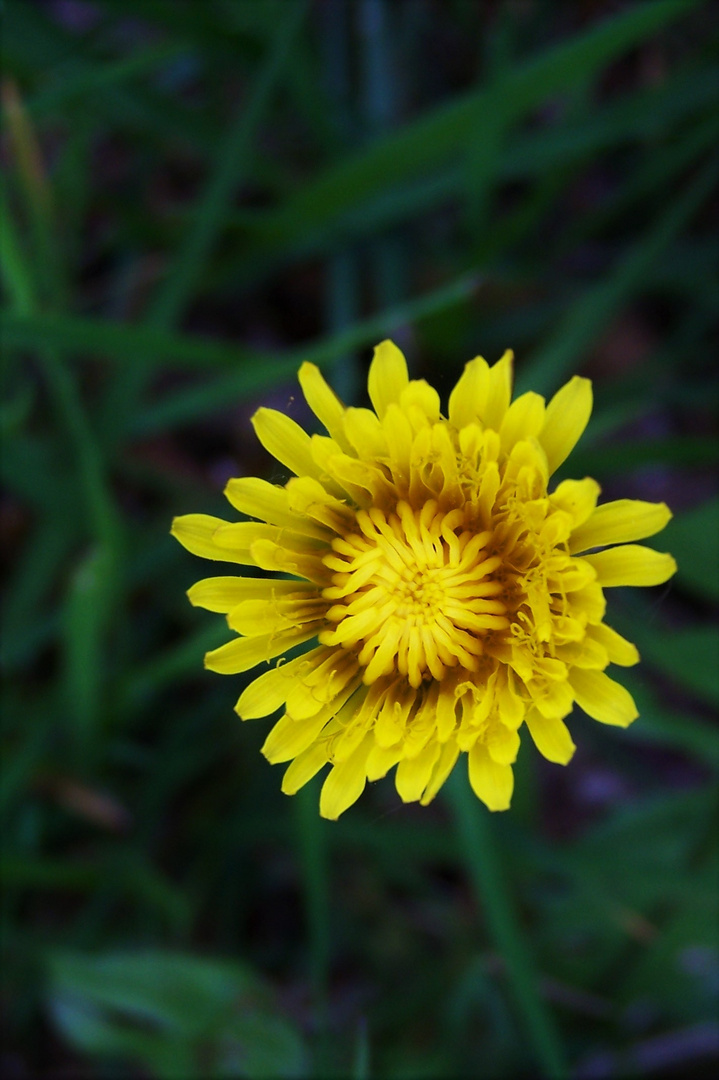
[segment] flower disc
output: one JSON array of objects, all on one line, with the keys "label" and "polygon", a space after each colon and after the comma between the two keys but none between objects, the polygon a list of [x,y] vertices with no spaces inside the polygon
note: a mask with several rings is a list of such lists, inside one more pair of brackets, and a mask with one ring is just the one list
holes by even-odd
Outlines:
[{"label": "flower disc", "polygon": [[310,436],[283,413],[261,408],[252,421],[263,445],[295,475],[282,488],[251,477],[229,481],[225,495],[236,510],[258,520],[230,523],[198,513],[174,519],[172,532],[192,553],[285,575],[281,577],[215,577],[198,582],[189,592],[192,603],[226,614],[229,627],[241,636],[206,655],[206,667],[224,673],[242,672],[314,640],[314,646],[260,674],[243,692],[236,707],[243,720],[285,709],[262,748],[270,762],[289,761],[282,790],[292,794],[328,763],[332,766],[322,788],[320,811],[334,819],[358,798],[366,784],[396,767],[396,788],[403,801],[430,802],[463,752],[468,754],[470,783],[492,811],[509,807],[515,760],[524,723],[543,756],[566,765],[575,748],[564,720],[576,703],[600,722],[626,727],[638,715],[632,697],[604,671],[610,663],[629,666],[639,660],[636,648],[604,623],[606,586],[660,584],[677,569],[672,557],[631,542],[662,530],[671,515],[666,505],[624,500],[597,506],[599,487],[592,479],[565,480],[550,494],[548,480],[579,439],[591,413],[591,384],[575,376],[548,403],[532,392],[511,401],[512,353],[490,368],[481,356],[467,364],[442,417],[437,393],[424,381],[409,381],[404,357],[390,341],[378,345],[368,378],[373,409],[344,408],[313,365],[303,364],[299,377],[307,401],[329,434]]}]

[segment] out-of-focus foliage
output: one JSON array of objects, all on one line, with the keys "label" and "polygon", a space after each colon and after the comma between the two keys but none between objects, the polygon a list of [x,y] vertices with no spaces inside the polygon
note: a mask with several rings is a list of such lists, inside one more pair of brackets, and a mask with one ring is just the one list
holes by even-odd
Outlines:
[{"label": "out-of-focus foliage", "polygon": [[204,1076],[301,1077],[306,1075],[307,1063],[299,1036],[289,1023],[276,1015],[277,1006],[263,994],[255,974],[233,962],[214,961],[175,952],[132,951],[88,957],[62,953],[50,957],[52,1012],[57,1026],[73,1044],[91,1056],[143,1065],[156,1076]]},{"label": "out-of-focus foliage", "polygon": [[471,3],[467,0],[5,0],[2,10],[2,401],[3,667],[1,1069],[13,1077],[98,1072],[126,1076],[536,1076],[537,1064],[473,888],[473,856],[444,801],[423,810],[398,806],[392,785],[382,783],[336,825],[318,820],[315,790],[284,799],[277,774],[259,755],[266,723],[239,724],[231,710],[243,682],[204,674],[201,654],[224,639],[221,620],[192,610],[183,596],[198,567],[167,535],[173,513],[222,511],[221,489],[229,475],[269,474],[250,432],[251,410],[274,402],[308,423],[293,376],[301,359],[319,362],[341,395],[360,404],[369,346],[388,335],[406,348],[413,371],[448,393],[467,358],[516,349],[518,386],[550,393],[573,371],[595,378],[596,413],[566,475],[597,475],[608,497],[666,499],[677,514],[657,546],[674,552],[681,568],[671,587],[616,601],[615,627],[637,641],[645,663],[628,677],[642,716],[627,733],[606,732],[577,714],[571,721],[579,752],[566,771],[521,750],[513,811],[490,821],[538,977],[541,1010],[552,1017],[576,1076],[712,1076],[719,1055],[716,820],[719,515],[716,491],[717,137],[719,130],[716,5],[688,0]]}]

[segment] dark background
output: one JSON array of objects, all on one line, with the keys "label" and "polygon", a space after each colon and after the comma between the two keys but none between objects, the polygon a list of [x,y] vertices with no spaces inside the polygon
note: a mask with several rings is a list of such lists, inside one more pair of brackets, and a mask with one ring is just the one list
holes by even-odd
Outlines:
[{"label": "dark background", "polygon": [[173,514],[229,512],[220,492],[229,475],[282,476],[253,438],[248,417],[266,403],[310,423],[294,378],[301,359],[316,360],[346,402],[363,403],[370,347],[388,335],[405,349],[413,376],[430,378],[445,398],[468,358],[516,350],[518,387],[550,394],[574,372],[595,379],[596,414],[563,475],[598,477],[605,497],[666,499],[677,515],[655,546],[675,553],[681,569],[669,587],[610,595],[610,622],[639,644],[643,665],[620,676],[635,694],[642,715],[628,732],[605,729],[576,712],[570,724],[579,750],[567,769],[545,763],[524,739],[512,811],[490,820],[546,1011],[552,1014],[577,1077],[711,1076],[719,1055],[716,816],[719,513],[716,430],[718,4],[702,2],[338,0],[7,0],[3,7],[2,262],[4,276],[1,530],[4,546],[2,822],[2,1070],[5,1077],[516,1077],[538,1070],[472,883],[473,852],[460,842],[450,802],[402,807],[390,778],[375,784],[337,824],[318,819],[316,785],[290,800],[279,793],[281,773],[258,754],[269,722],[239,723],[231,709],[246,680],[203,673],[202,652],[226,639],[222,618],[189,608],[183,590],[210,571],[168,537]]}]

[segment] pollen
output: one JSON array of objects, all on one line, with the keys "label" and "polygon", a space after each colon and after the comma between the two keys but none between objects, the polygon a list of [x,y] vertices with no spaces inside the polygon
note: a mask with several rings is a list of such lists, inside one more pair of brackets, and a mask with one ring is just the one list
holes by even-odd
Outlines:
[{"label": "pollen", "polygon": [[261,718],[282,709],[261,750],[270,763],[289,762],[281,788],[291,795],[327,765],[319,813],[334,820],[358,799],[366,785],[393,770],[400,799],[430,803],[461,756],[466,755],[471,786],[490,811],[509,808],[514,780],[512,767],[525,730],[545,759],[566,765],[576,749],[566,722],[576,704],[598,722],[625,728],[638,714],[630,693],[606,671],[611,665],[628,666],[638,662],[637,648],[605,623],[606,590],[617,585],[657,585],[669,579],[677,567],[671,556],[633,542],[660,531],[672,516],[665,505],[625,499],[598,505],[599,487],[590,477],[551,485],[551,477],[577,443],[592,412],[591,383],[575,376],[548,402],[531,392],[512,400],[512,353],[491,366],[480,356],[468,363],[442,415],[438,393],[424,381],[409,379],[405,358],[390,341],[377,346],[368,377],[372,409],[346,408],[313,365],[303,364],[299,376],[305,398],[328,434],[311,436],[283,413],[261,408],[252,421],[261,443],[293,474],[283,487],[255,478],[232,479],[224,494],[245,520],[231,522],[197,513],[174,519],[172,533],[197,556],[255,568],[253,575],[204,578],[188,591],[192,603],[224,614],[234,639],[204,657],[208,669],[232,675],[275,660],[246,686],[235,707],[242,720]]}]

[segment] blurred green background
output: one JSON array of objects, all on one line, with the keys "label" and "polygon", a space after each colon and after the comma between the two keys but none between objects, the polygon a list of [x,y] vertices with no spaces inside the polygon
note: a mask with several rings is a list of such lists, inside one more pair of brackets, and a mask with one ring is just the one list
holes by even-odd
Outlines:
[{"label": "blurred green background", "polygon": [[[513,992],[481,890],[486,865],[474,829],[489,822],[509,920],[536,1017],[577,1078],[713,1076],[719,1054],[716,812],[719,576],[716,418],[718,5],[690,0],[514,2],[450,0],[5,0],[2,6],[2,483],[0,525],[4,546],[2,817],[1,1074],[8,1077],[537,1077],[542,1042]],[[627,733],[604,729],[576,711],[571,721],[578,752],[567,770],[544,762],[524,740],[513,809],[502,816],[442,795],[428,809],[401,806],[390,778],[375,784],[337,824],[318,819],[316,784],[292,800],[280,795],[280,772],[258,754],[269,722],[239,723],[231,709],[246,680],[203,673],[202,652],[227,639],[222,618],[189,608],[183,591],[210,570],[168,537],[174,513],[228,513],[220,492],[230,475],[282,476],[254,440],[248,418],[263,403],[311,423],[294,378],[301,360],[315,360],[347,402],[362,403],[370,347],[388,335],[407,351],[411,370],[447,395],[467,359],[515,348],[518,386],[548,394],[577,371],[595,379],[596,415],[563,475],[598,477],[606,497],[666,499],[677,515],[655,546],[675,553],[681,569],[669,588],[610,594],[611,623],[638,643],[644,664],[625,675],[642,715]]]}]

